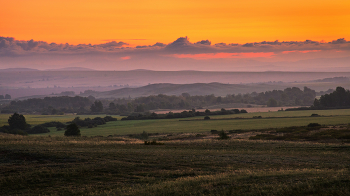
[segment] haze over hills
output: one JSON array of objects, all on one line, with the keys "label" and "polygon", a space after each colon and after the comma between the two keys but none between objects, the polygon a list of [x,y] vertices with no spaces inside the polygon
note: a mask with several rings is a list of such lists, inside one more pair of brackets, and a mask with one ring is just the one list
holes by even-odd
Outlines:
[{"label": "haze over hills", "polygon": [[261,92],[267,90],[271,90],[271,88],[283,89],[285,86],[275,86],[273,87],[269,85],[263,84],[248,85],[238,84],[207,83],[180,84],[160,83],[158,84],[151,84],[146,86],[135,88],[125,88],[109,91],[102,92],[94,91],[88,91],[78,96],[93,96],[96,98],[132,98],[148,96],[153,95],[163,94],[168,95],[180,95],[183,93],[188,93],[191,95],[208,95],[213,94],[217,96],[224,96],[228,94],[233,94],[253,92],[256,91]]},{"label": "haze over hills", "polygon": [[125,85],[137,87],[138,86],[143,86],[148,84],[161,83],[187,84],[194,83],[209,83],[214,82],[234,84],[247,83],[265,83],[270,81],[295,82],[302,82],[327,78],[338,77],[350,77],[350,72],[264,72],[225,72],[203,71],[158,71],[144,70],[122,71],[82,71],[76,70],[77,68],[68,68],[69,70],[41,71],[33,70],[29,72],[23,72],[22,69],[9,72],[0,72],[0,83],[2,88],[51,88],[55,86],[66,87],[85,87],[108,86],[115,86]]},{"label": "haze over hills", "polygon": [[[148,70],[118,71],[101,71],[87,70],[79,68],[65,68],[70,71],[64,70],[44,71],[28,69],[9,69],[12,71],[0,71],[0,94],[10,94],[13,98],[37,95],[59,94],[64,91],[74,91],[77,95],[87,90],[94,90],[97,97],[133,97],[142,95],[161,94],[177,95],[187,91],[193,95],[213,94],[222,96],[227,94],[253,92],[262,92],[267,90],[282,89],[295,86],[302,88],[306,86],[317,91],[325,91],[331,88],[333,89],[337,86],[342,86],[345,88],[350,88],[350,82],[346,79],[350,76],[350,72],[271,72],[216,72],[194,71],[156,71]],[[131,88],[137,88],[150,84],[158,84],[142,89],[134,90]],[[103,92],[99,96],[97,92],[118,90],[119,89],[124,89],[117,92]],[[181,84],[185,85],[180,87]]]},{"label": "haze over hills", "polygon": [[42,71],[96,71],[96,70],[88,68],[80,67],[66,67],[64,68],[52,69],[48,69]]},{"label": "haze over hills", "polygon": [[30,71],[41,71],[37,69],[27,68],[7,68],[5,69],[0,69],[0,72],[15,72]]}]

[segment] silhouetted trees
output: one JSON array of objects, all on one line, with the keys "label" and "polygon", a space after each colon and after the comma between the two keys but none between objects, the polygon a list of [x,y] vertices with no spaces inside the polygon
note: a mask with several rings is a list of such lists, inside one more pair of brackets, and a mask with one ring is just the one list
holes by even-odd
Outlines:
[{"label": "silhouetted trees", "polygon": [[104,111],[103,110],[103,105],[101,101],[95,101],[91,106],[90,108],[92,113],[93,112],[96,113]]},{"label": "silhouetted trees", "polygon": [[74,123],[71,123],[71,124],[67,126],[67,129],[64,134],[66,136],[79,136],[81,135],[79,127]]},{"label": "silhouetted trees", "polygon": [[59,97],[46,97],[43,99],[36,98],[24,100],[11,101],[10,104],[2,108],[2,113],[11,113],[15,112],[28,113],[38,113],[38,112],[42,113],[53,114],[74,113],[79,112],[80,109],[91,105],[92,101],[85,97],[76,96],[74,97],[63,96]]},{"label": "silhouetted trees", "polygon": [[9,117],[8,122],[10,129],[17,129],[24,130],[28,128],[28,123],[27,125],[26,120],[24,116],[17,113],[15,113]]},{"label": "silhouetted trees", "polygon": [[277,107],[278,105],[276,100],[272,98],[270,98],[267,102],[267,106],[270,107]]},{"label": "silhouetted trees", "polygon": [[322,95],[319,100],[315,99],[314,102],[313,106],[317,108],[339,108],[350,107],[350,91],[348,90],[346,90],[342,87],[337,87],[335,91],[329,94]]},{"label": "silhouetted trees", "polygon": [[10,134],[14,134],[27,135],[27,131],[30,129],[30,125],[26,123],[25,117],[24,116],[17,113],[15,113],[9,117],[8,122],[9,125],[8,126],[4,125],[5,126],[0,127],[0,132],[8,133]]},{"label": "silhouetted trees", "polygon": [[158,114],[154,113],[150,114],[148,113],[144,114],[138,113],[134,113],[126,117],[121,119],[122,120],[135,120],[154,119],[162,119],[181,118],[185,118],[197,116],[205,116],[209,118],[203,118],[206,120],[210,119],[209,115],[223,115],[232,114],[247,113],[247,111],[243,109],[242,110],[236,109],[227,110],[223,108],[222,109],[218,111],[208,112],[201,112],[193,110],[185,111],[187,110],[180,112],[182,113],[175,113],[171,112],[164,114]]},{"label": "silhouetted trees", "polygon": [[153,95],[146,97],[141,97],[133,99],[128,99],[124,98],[111,101],[107,100],[97,100],[93,97],[81,97],[77,96],[73,97],[64,96],[58,97],[46,97],[43,99],[29,99],[21,101],[11,101],[10,104],[1,109],[1,113],[11,113],[15,112],[30,113],[53,114],[73,113],[84,114],[105,112],[109,114],[117,114],[128,115],[134,112],[141,113],[151,110],[158,109],[189,109],[197,107],[203,107],[220,104],[241,103],[274,106],[293,106],[297,105],[304,106],[309,106],[313,104],[316,96],[316,92],[306,87],[302,90],[296,87],[293,87],[282,90],[276,90],[257,93],[256,92],[244,94],[229,94],[225,96],[221,96],[217,97],[213,95],[193,96],[187,93],[183,93],[179,96],[174,95],[170,96],[161,94],[157,95]]}]

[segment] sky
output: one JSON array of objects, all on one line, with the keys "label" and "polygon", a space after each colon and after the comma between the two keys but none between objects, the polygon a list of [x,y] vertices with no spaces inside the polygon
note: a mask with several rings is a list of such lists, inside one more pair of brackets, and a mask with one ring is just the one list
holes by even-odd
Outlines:
[{"label": "sky", "polygon": [[68,67],[84,67],[99,70],[130,70],[135,69],[168,70],[238,71],[350,71],[350,24],[350,0],[265,0],[225,1],[193,0],[189,1],[139,0],[120,1],[112,0],[30,0],[0,0],[1,9],[0,16],[0,69],[7,68],[22,67],[40,69],[50,69]]}]

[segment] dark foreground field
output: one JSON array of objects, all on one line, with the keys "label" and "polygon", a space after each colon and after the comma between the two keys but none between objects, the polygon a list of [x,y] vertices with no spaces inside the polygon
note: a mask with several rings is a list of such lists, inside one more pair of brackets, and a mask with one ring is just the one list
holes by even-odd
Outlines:
[{"label": "dark foreground field", "polygon": [[144,145],[143,141],[130,138],[114,137],[83,137],[77,138],[38,136],[18,136],[2,134],[0,138],[0,195],[7,195],[175,195],[323,195],[350,195],[350,145],[339,143],[328,144],[324,143],[274,141],[254,141],[235,139],[223,140],[213,139],[184,140],[162,141],[164,145]]}]

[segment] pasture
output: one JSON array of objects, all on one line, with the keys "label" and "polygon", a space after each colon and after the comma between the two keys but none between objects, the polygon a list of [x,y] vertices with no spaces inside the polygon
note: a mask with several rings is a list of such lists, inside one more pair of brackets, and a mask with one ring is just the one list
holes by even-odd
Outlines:
[{"label": "pasture", "polygon": [[225,140],[212,139],[165,141],[163,145],[144,145],[142,140],[138,140],[125,137],[81,137],[77,138],[52,136],[23,136],[0,134],[0,186],[2,195],[171,195],[349,195],[350,175],[349,171],[350,159],[350,146],[346,144],[328,144],[301,142],[269,141],[251,141],[235,139]]},{"label": "pasture", "polygon": [[[346,124],[350,123],[350,109],[343,109],[341,110],[325,110],[303,111],[288,111],[251,113],[227,115],[211,116],[211,120],[200,120],[204,117],[197,117],[178,119],[137,120],[125,121],[119,120],[123,117],[117,116],[112,116],[117,118],[119,121],[112,122],[93,128],[81,128],[81,134],[84,136],[102,136],[115,135],[138,134],[144,131],[151,133],[194,133],[207,132],[211,130],[233,130],[240,129],[245,130],[254,129],[277,128],[295,126],[305,126],[310,123],[317,123],[327,125],[331,125]],[[74,119],[77,115],[25,115],[28,124],[35,125],[52,121],[68,122]],[[54,128],[50,128],[50,133],[39,134],[40,135],[63,136],[65,131],[58,131]],[[0,126],[7,124],[7,120],[10,115],[0,114]],[[89,118],[93,118],[97,116],[102,117],[106,115],[79,115],[80,119]],[[310,117],[314,113],[318,114],[318,117]],[[262,118],[256,119],[252,118],[255,116],[261,116]]]},{"label": "pasture", "polygon": [[[350,110],[327,110],[325,111],[303,111],[252,113],[233,115],[211,116],[211,120],[203,120],[199,117],[182,119],[168,119],[123,121],[117,116],[118,120],[93,128],[81,128],[82,137],[64,137],[63,132],[52,128],[50,133],[25,136],[5,134],[0,134],[0,195],[172,195],[315,195],[350,195],[350,144],[344,140],[330,143],[318,141],[309,142],[300,140],[292,141],[248,140],[249,137],[256,135],[259,131],[253,134],[244,131],[275,127],[304,126],[310,123],[316,123],[332,125],[349,123]],[[67,122],[72,120],[77,116],[43,116],[25,115],[27,122],[33,125],[51,121]],[[238,130],[230,133],[230,138],[226,140],[219,140],[218,135],[210,133],[210,129]],[[128,135],[142,133],[144,130],[150,134],[146,139]],[[156,145],[144,145],[145,140],[157,140]],[[1,122],[5,123],[9,115],[1,115]],[[348,126],[337,126],[342,128],[348,134]],[[296,130],[293,134],[296,138],[300,132]],[[310,117],[314,113],[318,113],[319,117]],[[238,117],[244,119],[222,119]],[[262,118],[251,118],[255,116],[262,116]],[[96,116],[79,116],[83,118]],[[316,133],[313,129],[309,133]]]}]

